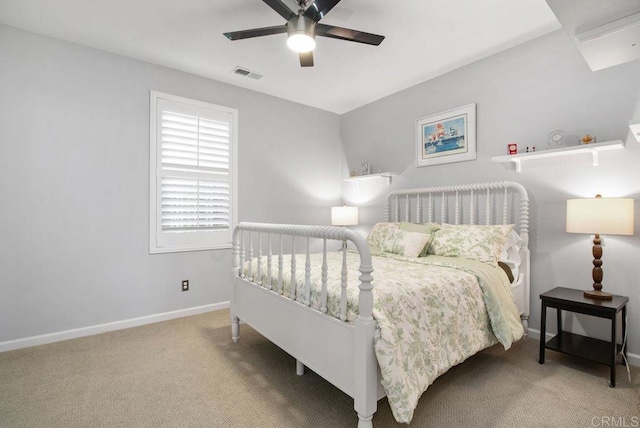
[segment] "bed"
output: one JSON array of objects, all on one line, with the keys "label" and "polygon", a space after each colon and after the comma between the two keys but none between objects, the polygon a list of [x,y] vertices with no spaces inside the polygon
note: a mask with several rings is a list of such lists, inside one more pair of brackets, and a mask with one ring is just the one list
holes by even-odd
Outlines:
[{"label": "bed", "polygon": [[[530,259],[528,246],[529,202],[525,187],[513,182],[493,182],[392,191],[386,197],[384,222],[376,225],[366,239],[346,227],[241,223],[234,230],[232,257],[234,275],[231,304],[231,326],[233,343],[239,341],[240,319],[294,357],[299,375],[308,367],[353,398],[360,428],[371,427],[378,400],[386,395],[397,421],[409,423],[419,396],[436,377],[480,350],[499,342],[507,348],[526,331],[529,314]],[[510,280],[493,261],[469,260],[455,248],[450,252],[461,232],[491,230],[506,237],[499,243],[504,257],[508,232],[519,240],[509,249],[518,260]],[[418,258],[409,244],[399,252],[383,248],[390,232],[397,233],[400,228],[405,243],[426,234],[430,240]],[[427,226],[433,228],[433,233],[422,233]],[[439,337],[445,337],[444,342],[434,342]],[[428,247],[435,254],[426,254]]]}]

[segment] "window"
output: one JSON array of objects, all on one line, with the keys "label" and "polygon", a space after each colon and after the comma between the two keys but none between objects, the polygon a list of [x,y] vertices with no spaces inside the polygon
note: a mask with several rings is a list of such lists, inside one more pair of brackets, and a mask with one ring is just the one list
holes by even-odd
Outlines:
[{"label": "window", "polygon": [[232,233],[236,222],[237,142],[237,110],[157,92],[151,90],[150,118],[150,253],[156,253],[231,248]]}]

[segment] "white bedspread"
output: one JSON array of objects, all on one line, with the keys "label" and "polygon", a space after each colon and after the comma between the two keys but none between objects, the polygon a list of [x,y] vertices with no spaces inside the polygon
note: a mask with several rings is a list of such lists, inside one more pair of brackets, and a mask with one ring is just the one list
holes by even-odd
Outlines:
[{"label": "white bedspread", "polygon": [[[398,422],[410,423],[419,397],[438,376],[475,353],[499,341],[507,349],[523,335],[523,329],[507,278],[499,269],[477,261],[434,256],[411,258],[383,254],[373,257],[374,315],[379,328],[374,339],[374,347],[382,375],[381,382],[385,390],[395,418]],[[328,296],[327,313],[339,317],[340,306],[342,252],[328,253]],[[357,253],[347,252],[347,265],[349,270],[347,320],[352,322],[357,316],[358,278],[359,257]],[[322,254],[313,254],[311,262],[311,306],[320,309]],[[296,261],[297,295],[302,296],[305,277],[305,255],[298,255]],[[286,256],[284,265],[283,291],[288,297],[290,289],[290,256]],[[272,287],[277,286],[277,270],[274,257]],[[262,257],[263,284],[266,284],[266,257]],[[253,275],[257,276],[257,263],[255,258],[252,262]],[[248,261],[243,268],[248,274]]]}]

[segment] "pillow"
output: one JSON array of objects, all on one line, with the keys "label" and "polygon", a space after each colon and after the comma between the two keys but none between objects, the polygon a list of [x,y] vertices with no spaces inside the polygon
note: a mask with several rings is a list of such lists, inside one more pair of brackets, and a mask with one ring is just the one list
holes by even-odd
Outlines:
[{"label": "pillow", "polygon": [[471,259],[480,261],[496,267],[504,245],[507,241],[509,234],[513,229],[513,225],[457,225],[443,224],[441,228],[435,232],[433,241],[429,249],[429,254],[434,254],[439,256],[456,257]]},{"label": "pillow", "polygon": [[519,276],[519,267],[521,263],[520,251],[523,240],[513,229],[508,235],[507,240],[503,246],[499,259],[499,263],[500,261],[510,268],[514,278],[517,280]]},{"label": "pillow", "polygon": [[[425,233],[415,230],[421,230],[423,231],[430,230],[425,228],[421,229],[412,227],[413,225],[405,224],[401,227],[401,223],[391,223],[383,222],[375,225],[370,232],[366,240],[374,253],[378,251],[410,257],[417,257],[425,251],[427,245],[432,238],[432,234]],[[416,226],[425,226],[423,225],[415,225]]]},{"label": "pillow", "polygon": [[422,257],[426,256],[429,248],[433,240],[435,232],[440,229],[440,225],[436,223],[430,223],[420,224],[404,222],[400,222],[399,227],[403,230],[410,232],[414,232],[428,234],[429,238],[422,252],[417,257]]}]

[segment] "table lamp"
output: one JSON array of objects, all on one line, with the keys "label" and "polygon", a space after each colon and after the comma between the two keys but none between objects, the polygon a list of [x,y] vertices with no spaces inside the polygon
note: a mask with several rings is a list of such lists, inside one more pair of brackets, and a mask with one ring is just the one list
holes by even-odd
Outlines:
[{"label": "table lamp", "polygon": [[331,224],[335,226],[347,226],[358,225],[358,207],[349,207],[345,206],[331,207]]},{"label": "table lamp", "polygon": [[[335,226],[347,226],[358,225],[358,207],[349,207],[345,206],[331,207],[331,224]],[[346,246],[346,241],[343,241],[342,249],[345,250],[347,245]]]},{"label": "table lamp", "polygon": [[573,233],[593,234],[593,263],[594,267],[592,271],[593,283],[593,290],[585,291],[584,296],[590,298],[605,300],[610,300],[612,295],[602,291],[602,281],[603,277],[602,264],[602,250],[600,234],[625,235],[634,235],[634,200],[629,198],[603,198],[597,194],[595,198],[579,199],[567,199],[566,232]]}]

